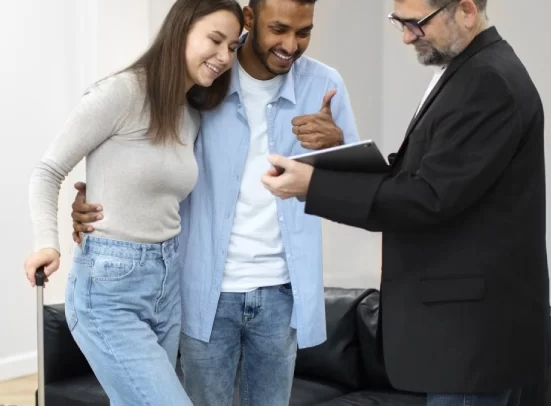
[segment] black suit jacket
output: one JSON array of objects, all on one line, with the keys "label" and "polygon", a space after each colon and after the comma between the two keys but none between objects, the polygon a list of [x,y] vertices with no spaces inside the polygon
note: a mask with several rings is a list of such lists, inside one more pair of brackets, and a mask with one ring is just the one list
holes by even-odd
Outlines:
[{"label": "black suit jacket", "polygon": [[540,97],[525,68],[508,43],[491,27],[476,37],[466,50],[452,62],[407,130],[405,140],[393,160],[391,174],[349,173],[315,169],[306,199],[306,212],[341,223],[374,231],[382,231],[383,244],[381,298],[382,339],[385,363],[390,380],[396,388],[413,391],[471,393],[496,391],[523,386],[541,377],[545,361],[545,334],[549,305],[549,284],[546,251],[546,222],[544,156],[544,115]]}]

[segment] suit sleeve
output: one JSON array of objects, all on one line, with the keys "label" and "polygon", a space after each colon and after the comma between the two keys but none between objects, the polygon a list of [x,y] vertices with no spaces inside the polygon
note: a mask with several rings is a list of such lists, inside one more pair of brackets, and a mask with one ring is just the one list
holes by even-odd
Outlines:
[{"label": "suit sleeve", "polygon": [[430,147],[422,159],[419,170],[415,172],[401,171],[393,175],[337,172],[322,170],[314,170],[306,201],[306,213],[326,218],[333,221],[373,231],[404,230],[442,223],[459,214],[477,201],[492,185],[506,169],[518,148],[522,135],[520,116],[513,96],[503,78],[494,71],[473,72],[472,78],[458,98],[432,126],[433,136]]}]

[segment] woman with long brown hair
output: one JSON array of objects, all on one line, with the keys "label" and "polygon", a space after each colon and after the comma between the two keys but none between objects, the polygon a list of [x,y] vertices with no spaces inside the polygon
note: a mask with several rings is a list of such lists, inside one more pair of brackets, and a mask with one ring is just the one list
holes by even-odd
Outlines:
[{"label": "woman with long brown hair", "polygon": [[57,216],[59,189],[65,177],[85,157],[88,199],[103,201],[104,208],[93,232],[85,235],[76,250],[66,289],[65,311],[70,330],[114,406],[133,405],[191,405],[177,377],[175,369],[181,321],[181,308],[177,262],[178,235],[180,231],[179,203],[193,190],[198,175],[193,146],[200,122],[198,110],[215,108],[226,97],[235,50],[244,23],[241,7],[235,0],[176,0],[151,47],[135,62],[125,69],[100,81],[89,88],[61,131],[33,172],[30,182],[30,202],[36,249],[25,261],[27,277],[33,286],[37,269],[43,266],[47,278],[59,268],[60,258]]}]

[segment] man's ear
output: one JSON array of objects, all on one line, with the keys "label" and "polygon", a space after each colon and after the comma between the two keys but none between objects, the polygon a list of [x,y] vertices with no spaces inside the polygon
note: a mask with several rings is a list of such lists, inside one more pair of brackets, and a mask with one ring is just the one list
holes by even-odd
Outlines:
[{"label": "man's ear", "polygon": [[243,9],[244,15],[244,20],[245,22],[244,27],[247,32],[251,32],[252,28],[254,24],[254,20],[255,16],[253,8],[249,6],[245,6]]},{"label": "man's ear", "polygon": [[466,28],[471,29],[476,25],[478,15],[480,12],[477,7],[473,0],[461,0],[459,4],[458,10],[462,15],[462,19],[464,24]]}]

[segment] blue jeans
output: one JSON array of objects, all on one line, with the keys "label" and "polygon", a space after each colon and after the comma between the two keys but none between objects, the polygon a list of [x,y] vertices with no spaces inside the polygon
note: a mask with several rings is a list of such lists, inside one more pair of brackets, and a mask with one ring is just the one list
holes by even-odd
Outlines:
[{"label": "blue jeans", "polygon": [[509,390],[503,393],[490,395],[450,395],[430,394],[427,399],[427,406],[519,406],[521,391],[519,390]]},{"label": "blue jeans", "polygon": [[210,341],[207,343],[182,334],[180,351],[182,355],[182,366],[184,374],[184,386],[195,406],[232,406],[234,397],[234,390],[237,379],[240,404],[244,406],[288,406],[290,397],[297,349],[296,330],[290,327],[293,303],[293,298],[290,285],[261,288],[247,293],[222,293],[218,305]]},{"label": "blue jeans", "polygon": [[153,406],[157,405],[170,406],[192,405],[176,373],[176,363],[181,322],[181,302],[179,292],[179,274],[176,265],[177,237],[160,244],[142,244],[85,236],[82,245],[75,251],[73,268],[68,277],[66,293],[65,312],[69,328],[74,338],[111,401],[111,406]]}]

